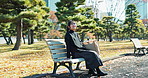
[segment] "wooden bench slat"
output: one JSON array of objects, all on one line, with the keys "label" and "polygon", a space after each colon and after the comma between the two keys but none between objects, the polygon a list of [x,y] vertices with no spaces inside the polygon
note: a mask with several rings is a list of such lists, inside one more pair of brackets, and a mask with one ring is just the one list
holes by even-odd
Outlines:
[{"label": "wooden bench slat", "polygon": [[85,61],[84,58],[77,58],[73,59],[56,59],[53,61],[58,62],[68,62],[75,63]]},{"label": "wooden bench slat", "polygon": [[50,49],[51,53],[56,53],[67,52],[67,50],[65,49],[62,49],[58,50],[51,50]]},{"label": "wooden bench slat", "polygon": [[50,49],[56,49],[61,48],[65,48],[65,45],[55,45],[53,46],[49,46]]},{"label": "wooden bench slat", "polygon": [[61,42],[56,41],[54,42],[48,42],[46,43],[50,45],[57,44],[64,44]]},{"label": "wooden bench slat", "polygon": [[67,53],[62,53],[60,54],[54,54],[51,56],[55,59],[56,58],[67,57]]},{"label": "wooden bench slat", "polygon": [[142,47],[141,43],[140,43],[139,39],[135,38],[131,39],[133,42],[135,47],[137,48]]},{"label": "wooden bench slat", "polygon": [[58,62],[59,60],[63,60],[67,59],[67,57],[64,57],[60,58],[57,59],[56,57],[54,60],[55,63],[55,61]]}]

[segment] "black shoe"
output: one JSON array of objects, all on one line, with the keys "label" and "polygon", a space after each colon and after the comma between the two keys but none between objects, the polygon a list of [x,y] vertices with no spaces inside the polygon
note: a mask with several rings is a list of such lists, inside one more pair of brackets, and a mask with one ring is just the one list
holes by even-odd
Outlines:
[{"label": "black shoe", "polygon": [[100,72],[99,71],[98,76],[106,76],[108,74],[106,73]]},{"label": "black shoe", "polygon": [[96,76],[99,75],[94,72],[95,71],[90,70],[89,69],[88,74],[92,76]]},{"label": "black shoe", "polygon": [[107,73],[103,73],[99,68],[96,68],[97,74],[99,78],[99,76],[103,76],[107,75]]}]

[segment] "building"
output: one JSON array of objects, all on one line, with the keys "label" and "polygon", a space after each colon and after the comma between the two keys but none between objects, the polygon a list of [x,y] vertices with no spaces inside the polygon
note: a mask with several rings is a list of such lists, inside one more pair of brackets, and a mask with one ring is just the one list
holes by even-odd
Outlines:
[{"label": "building", "polygon": [[46,5],[51,8],[49,9],[52,11],[56,11],[56,7],[57,8],[55,4],[57,2],[61,0],[44,0],[46,1]]},{"label": "building", "polygon": [[105,16],[111,16],[115,17],[115,21],[120,20],[125,20],[125,1],[123,0],[86,0],[86,4],[84,5],[89,6],[91,6],[93,8],[95,15],[94,17],[101,19]]},{"label": "building", "polygon": [[96,18],[100,18],[101,16],[100,17],[101,9],[99,8],[101,5],[101,3],[105,0],[86,0],[85,2],[85,6],[83,7],[91,7],[94,13],[94,17]]},{"label": "building", "polygon": [[[112,16],[120,20],[125,20],[125,11],[128,5],[131,4],[135,4],[139,13],[140,17],[141,15],[140,19],[143,20],[143,23],[148,26],[148,20],[147,22],[148,18],[148,0],[106,0],[102,1],[106,4],[104,4],[106,9],[103,11],[106,11],[100,14],[105,14],[103,13],[107,12],[108,16]],[[101,9],[101,6],[100,7]]]},{"label": "building", "polygon": [[[144,21],[142,22],[146,25],[144,26],[148,26],[148,0],[137,0],[133,1],[129,0],[125,0],[130,4],[135,4],[140,16],[141,16],[140,19]],[[127,7],[127,4],[126,5]]]},{"label": "building", "polygon": [[107,16],[112,16],[116,18],[117,19],[121,20],[125,20],[125,1],[123,0],[104,0],[104,2],[107,14],[109,15]]}]

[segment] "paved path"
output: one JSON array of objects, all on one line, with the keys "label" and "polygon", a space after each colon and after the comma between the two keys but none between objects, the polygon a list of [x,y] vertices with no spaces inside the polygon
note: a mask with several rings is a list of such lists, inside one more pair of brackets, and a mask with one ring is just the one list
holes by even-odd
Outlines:
[{"label": "paved path", "polygon": [[[122,57],[112,60],[104,62],[104,66],[101,69],[106,72],[108,73],[108,75],[100,78],[148,78],[148,55],[144,55],[136,56],[132,54],[127,54]],[[28,78],[33,78],[31,77],[36,78],[71,78],[69,74],[70,73],[63,73],[55,76],[49,73],[48,74],[34,75],[35,76],[25,77]],[[83,70],[85,71],[75,71],[75,76],[76,74],[77,78],[98,78],[96,77],[91,77],[87,74],[88,72],[88,70]]]},{"label": "paved path", "polygon": [[[6,42],[3,37],[0,37],[0,44],[6,44]],[[11,38],[13,43],[17,42],[16,41],[16,39],[17,38],[13,37]],[[39,40],[35,39],[34,38],[34,42],[37,42]],[[26,44],[28,41],[28,39],[25,39]],[[23,44],[23,39],[22,42]]]}]

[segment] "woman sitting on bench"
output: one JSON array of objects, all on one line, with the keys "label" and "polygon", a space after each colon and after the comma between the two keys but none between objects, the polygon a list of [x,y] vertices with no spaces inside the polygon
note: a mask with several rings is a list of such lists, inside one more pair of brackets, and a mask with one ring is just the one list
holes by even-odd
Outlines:
[{"label": "woman sitting on bench", "polygon": [[[86,68],[89,69],[88,75],[89,74],[95,76],[103,76],[107,75],[107,73],[103,73],[99,68],[99,66],[103,66],[103,64],[99,56],[95,51],[91,50],[89,50],[84,47],[83,46],[82,42],[80,42],[80,38],[79,38],[77,33],[75,31],[77,27],[76,23],[73,21],[69,21],[68,24],[67,28],[67,32],[65,36],[65,40],[67,48],[67,56],[69,59],[72,54],[72,58],[84,58],[86,62]],[[94,72],[97,71],[97,74]]]}]

